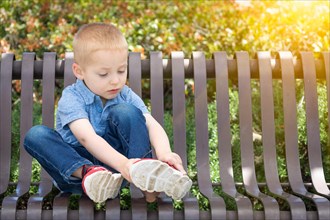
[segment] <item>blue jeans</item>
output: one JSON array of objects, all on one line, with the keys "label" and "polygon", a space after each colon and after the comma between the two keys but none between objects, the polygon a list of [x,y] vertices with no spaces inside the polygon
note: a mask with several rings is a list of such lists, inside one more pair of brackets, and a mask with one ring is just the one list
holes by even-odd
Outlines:
[{"label": "blue jeans", "polygon": [[[37,160],[53,179],[60,190],[64,192],[68,192],[80,194],[82,193],[81,179],[71,176],[74,171],[84,165],[98,165],[103,166],[114,172],[118,172],[99,161],[82,146],[74,146],[64,142],[59,133],[52,129],[42,125],[38,125],[31,128],[25,136],[24,146],[28,153]],[[113,148],[128,158],[152,158],[148,132],[145,121],[145,118],[140,110],[134,106],[127,104],[120,104],[112,106],[108,118],[108,126],[105,134],[103,137]]]}]

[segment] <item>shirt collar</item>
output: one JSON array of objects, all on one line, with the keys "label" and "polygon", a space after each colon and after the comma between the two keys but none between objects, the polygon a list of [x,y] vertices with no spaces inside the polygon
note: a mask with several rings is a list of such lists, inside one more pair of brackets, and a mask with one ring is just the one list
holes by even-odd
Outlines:
[{"label": "shirt collar", "polygon": [[79,79],[77,79],[76,83],[76,87],[77,91],[81,94],[86,104],[87,105],[92,104],[94,101],[96,95],[90,90],[87,87],[83,81]]}]

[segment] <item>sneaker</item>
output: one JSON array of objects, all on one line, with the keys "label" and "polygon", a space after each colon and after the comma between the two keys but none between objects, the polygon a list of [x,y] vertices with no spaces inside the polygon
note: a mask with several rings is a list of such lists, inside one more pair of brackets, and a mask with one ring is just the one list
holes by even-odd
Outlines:
[{"label": "sneaker", "polygon": [[89,198],[95,202],[103,202],[110,198],[114,198],[118,195],[123,179],[120,173],[112,173],[104,167],[98,166],[92,166],[88,167],[84,166],[82,173],[83,178],[82,183],[82,187],[84,191]]},{"label": "sneaker", "polygon": [[158,160],[150,159],[143,159],[136,162],[131,166],[130,171],[130,175],[133,183],[140,189],[144,191],[151,192],[163,192],[175,200],[179,200],[183,198],[190,189],[192,185],[192,182],[188,176],[183,174],[179,171],[168,164]]}]

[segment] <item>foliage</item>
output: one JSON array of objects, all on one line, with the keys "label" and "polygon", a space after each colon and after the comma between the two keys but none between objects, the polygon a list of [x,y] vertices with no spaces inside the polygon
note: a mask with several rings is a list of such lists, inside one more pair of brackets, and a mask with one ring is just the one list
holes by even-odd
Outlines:
[{"label": "foliage", "polygon": [[288,50],[294,53],[307,50],[316,52],[329,50],[329,1],[252,1],[244,5],[234,1],[116,1],[87,0],[83,1],[63,0],[50,1],[38,0],[19,0],[13,1],[5,0],[0,2],[0,25],[1,52],[13,51],[19,59],[24,51],[35,51],[40,58],[44,51],[53,51],[63,58],[66,51],[72,50],[71,42],[75,32],[83,24],[91,22],[111,22],[115,24],[125,33],[131,51],[140,51],[145,57],[147,52],[156,50],[164,53],[165,57],[170,55],[171,51],[183,50],[189,58],[192,51],[205,51],[207,56],[211,56],[212,52],[222,50],[227,52],[229,56],[233,56],[235,51],[245,50],[251,53],[261,50],[275,51]]}]

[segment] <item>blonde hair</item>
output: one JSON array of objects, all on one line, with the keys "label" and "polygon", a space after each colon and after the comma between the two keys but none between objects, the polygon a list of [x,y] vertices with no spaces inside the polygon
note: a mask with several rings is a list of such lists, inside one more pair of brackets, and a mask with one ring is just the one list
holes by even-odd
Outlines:
[{"label": "blonde hair", "polygon": [[126,40],[122,33],[115,26],[111,24],[99,23],[93,23],[87,24],[82,26],[75,35],[73,42],[74,59],[77,64],[82,65],[86,63],[90,54],[98,50],[104,49],[117,50],[128,50],[128,45]]}]

